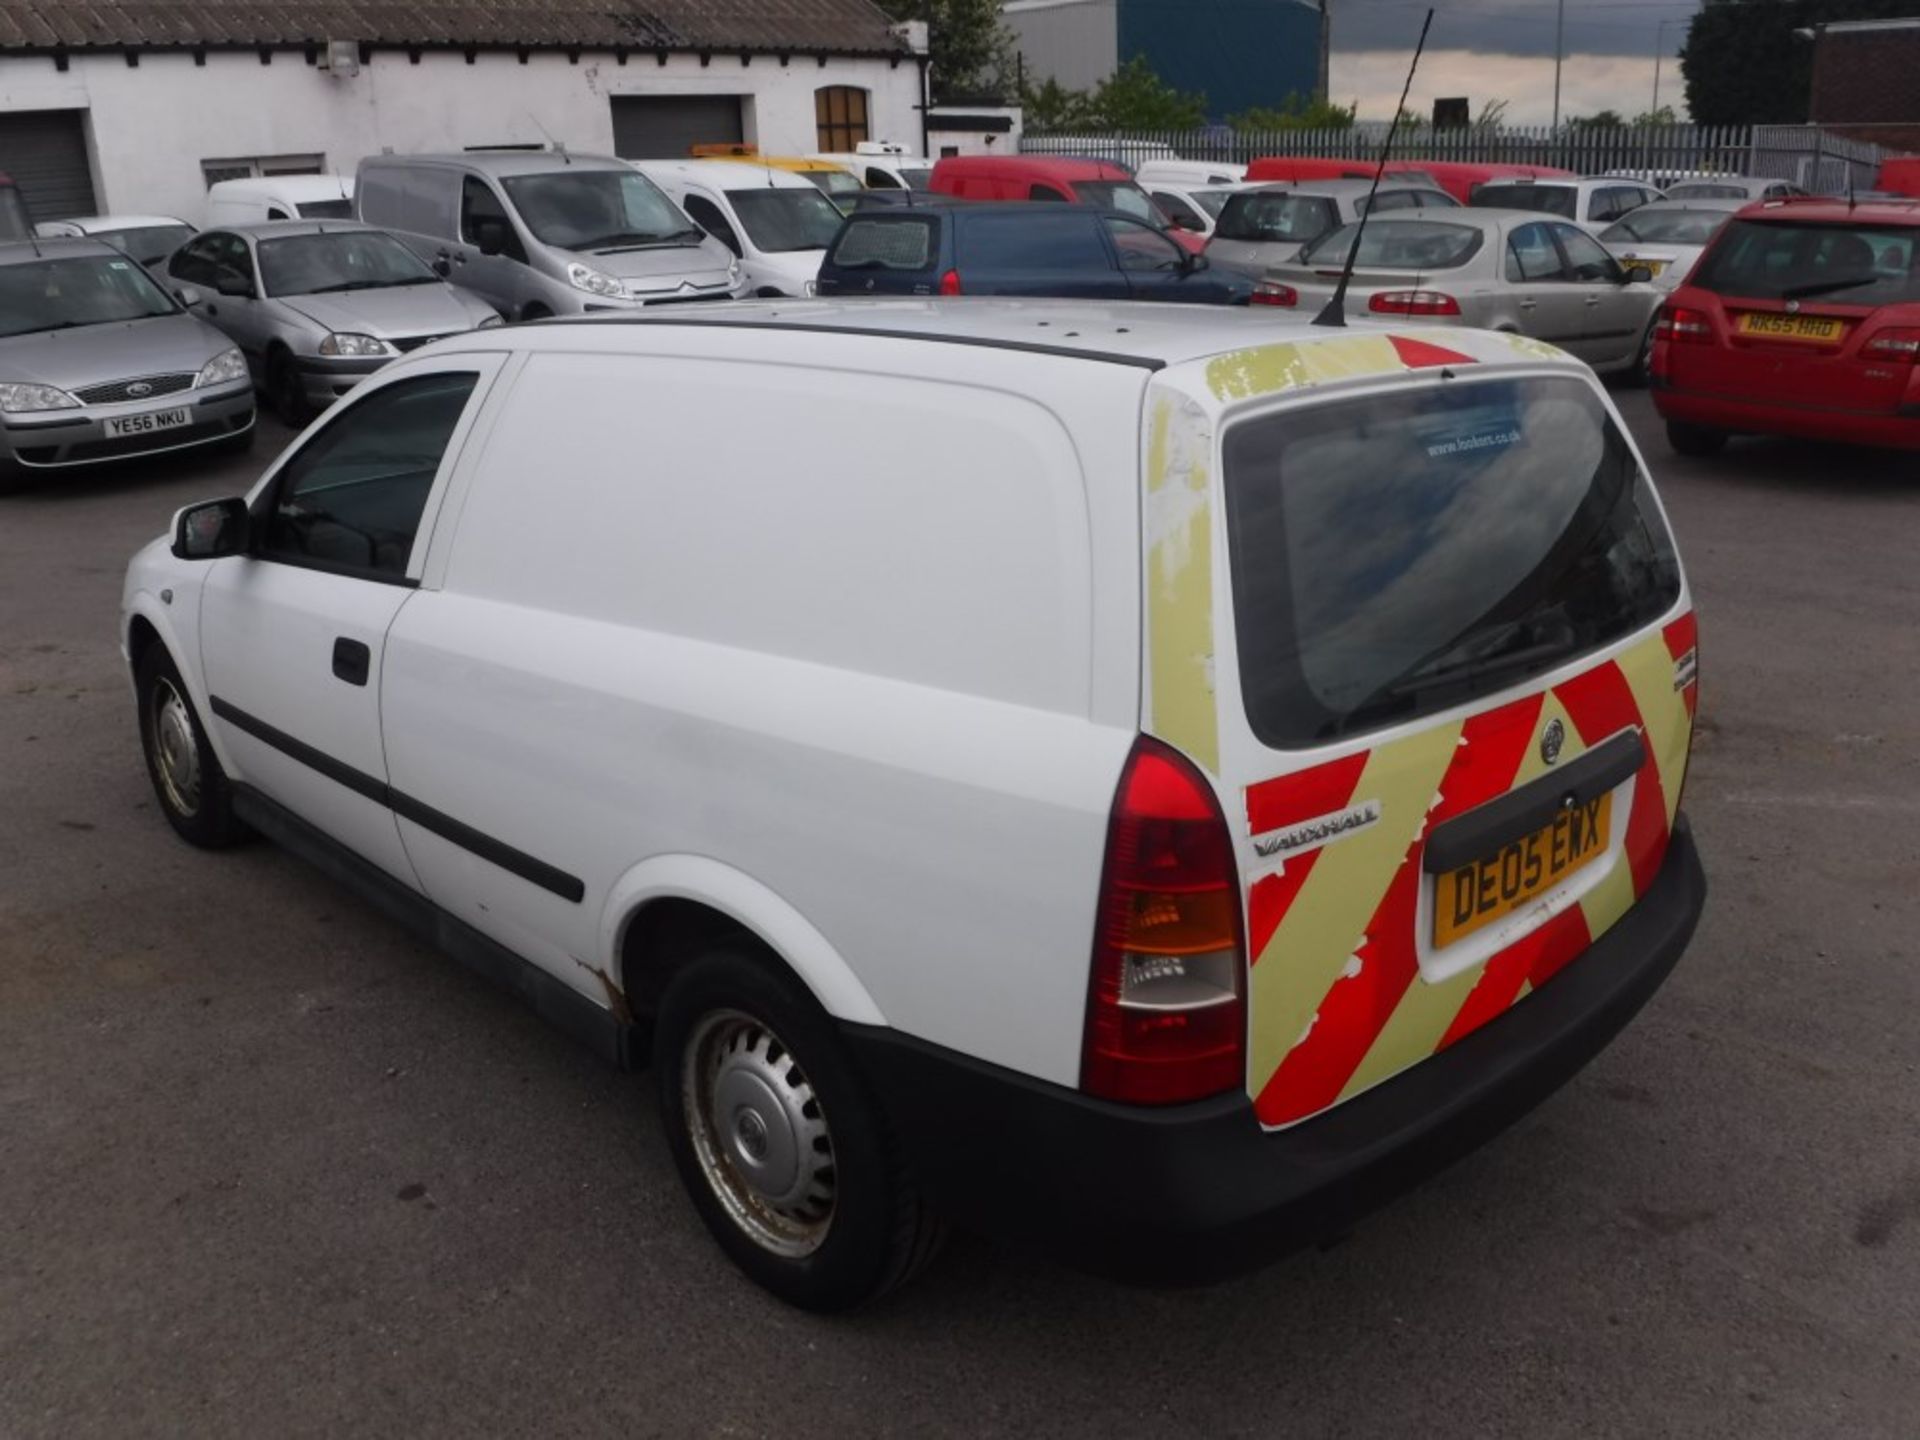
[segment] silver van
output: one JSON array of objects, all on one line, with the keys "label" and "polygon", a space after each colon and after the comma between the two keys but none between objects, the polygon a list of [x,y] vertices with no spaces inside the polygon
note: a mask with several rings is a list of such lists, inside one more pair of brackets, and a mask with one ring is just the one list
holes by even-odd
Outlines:
[{"label": "silver van", "polygon": [[355,200],[360,220],[399,236],[442,276],[486,298],[508,319],[629,310],[666,303],[735,298],[745,292],[740,266],[726,247],[706,234],[645,177],[617,158],[551,152],[479,151],[460,154],[371,157],[360,162]]}]

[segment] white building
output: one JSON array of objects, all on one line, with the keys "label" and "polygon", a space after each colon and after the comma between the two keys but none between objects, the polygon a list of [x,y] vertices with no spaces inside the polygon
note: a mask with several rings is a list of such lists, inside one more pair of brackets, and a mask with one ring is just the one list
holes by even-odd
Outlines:
[{"label": "white building", "polygon": [[652,159],[684,155],[691,144],[742,140],[772,155],[852,150],[858,140],[896,140],[924,154],[925,30],[898,26],[866,0],[507,0],[468,4],[356,4],[346,0],[156,0],[138,5],[84,6],[65,0],[12,0],[0,10],[0,170],[18,182],[36,219],[95,213],[171,214],[198,223],[209,183],[234,176],[282,172],[351,173],[365,154],[559,142],[574,150]]}]

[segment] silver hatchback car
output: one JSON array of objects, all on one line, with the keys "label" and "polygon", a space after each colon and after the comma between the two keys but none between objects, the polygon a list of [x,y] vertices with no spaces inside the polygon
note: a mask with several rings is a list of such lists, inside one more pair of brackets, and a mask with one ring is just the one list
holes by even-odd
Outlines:
[{"label": "silver hatchback car", "polygon": [[226,336],[185,312],[133,258],[100,240],[74,238],[0,244],[0,489],[15,488],[33,474],[198,446],[243,450],[251,441],[255,405],[245,362]]},{"label": "silver hatchback car", "polygon": [[302,424],[394,357],[447,335],[502,324],[500,315],[480,297],[444,281],[400,241],[383,231],[351,221],[303,220],[252,224],[206,230],[175,252],[167,266],[181,303],[232,337],[274,409],[290,424]]}]

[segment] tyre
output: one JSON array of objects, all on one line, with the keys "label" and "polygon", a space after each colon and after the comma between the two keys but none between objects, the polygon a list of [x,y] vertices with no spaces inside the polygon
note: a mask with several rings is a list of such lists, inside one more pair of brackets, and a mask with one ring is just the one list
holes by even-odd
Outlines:
[{"label": "tyre", "polygon": [[1725,446],[1729,437],[1726,432],[1706,427],[1670,420],[1666,427],[1668,443],[1675,452],[1685,457],[1706,458],[1718,454]]},{"label": "tyre", "polygon": [[810,995],[770,958],[743,947],[708,952],[675,975],[662,998],[655,1036],[654,1062],[662,1121],[683,1182],[700,1216],[724,1251],[749,1277],[784,1301],[812,1312],[840,1312],[875,1298],[912,1276],[930,1259],[945,1231],[923,1206],[866,1086],[852,1066],[831,1022]]},{"label": "tyre", "polygon": [[304,428],[312,415],[298,371],[289,355],[279,351],[269,360],[266,379],[267,396],[272,409],[283,422],[296,429]]},{"label": "tyre", "polygon": [[224,848],[246,838],[247,828],[232,813],[230,787],[176,667],[163,645],[155,640],[141,655],[136,667],[140,733],[148,771],[160,808],[175,832],[190,843],[203,848]]},{"label": "tyre", "polygon": [[1643,387],[1650,383],[1652,358],[1655,340],[1655,322],[1650,320],[1641,340],[1634,364],[1624,375],[1625,381],[1632,386]]}]

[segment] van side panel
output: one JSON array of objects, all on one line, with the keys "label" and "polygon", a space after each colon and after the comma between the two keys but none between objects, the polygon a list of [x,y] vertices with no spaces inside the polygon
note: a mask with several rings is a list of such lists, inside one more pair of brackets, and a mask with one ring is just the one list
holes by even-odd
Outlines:
[{"label": "van side panel", "polygon": [[[885,373],[822,372],[816,342],[810,366],[534,352],[505,400],[468,484],[439,590],[422,590],[389,636],[386,735],[394,785],[583,883],[577,904],[407,824],[403,834],[430,897],[454,914],[600,998],[611,889],[654,855],[711,856],[781,899],[825,940],[894,1027],[1063,1084],[1077,1081],[1093,914],[1114,783],[1137,729],[1137,592],[1116,577],[1137,565],[1137,469],[1135,453],[1141,372],[1054,359],[892,344],[981,377],[967,388]],[[1035,364],[1079,379],[1066,403],[1112,417],[1090,458],[1018,371]],[[1091,460],[1107,469],[1089,506]]]}]

